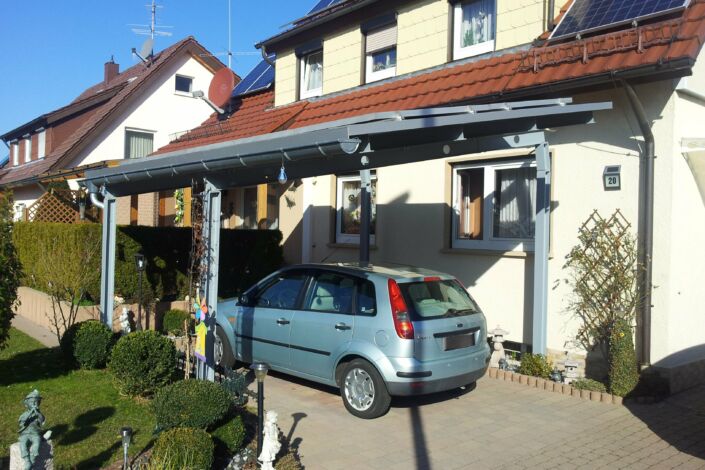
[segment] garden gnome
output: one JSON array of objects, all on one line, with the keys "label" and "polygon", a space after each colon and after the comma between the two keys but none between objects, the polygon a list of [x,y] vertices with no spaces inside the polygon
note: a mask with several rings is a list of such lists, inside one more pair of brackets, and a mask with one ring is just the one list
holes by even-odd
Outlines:
[{"label": "garden gnome", "polygon": [[261,470],[274,470],[273,463],[281,447],[281,443],[279,441],[279,429],[277,423],[278,414],[273,411],[267,411],[265,417],[263,443],[261,452],[258,459],[261,463]]},{"label": "garden gnome", "polygon": [[500,366],[500,360],[504,360],[506,363],[506,357],[503,345],[502,343],[505,341],[504,337],[509,333],[508,331],[501,329],[499,324],[495,329],[489,332],[493,336],[492,340],[493,342],[493,351],[490,360],[490,367],[496,368]]},{"label": "garden gnome", "polygon": [[[23,469],[28,470],[32,469],[38,456],[42,442],[41,429],[46,419],[39,410],[41,399],[39,392],[35,389],[24,398],[23,402],[27,410],[18,418],[19,428],[19,437],[18,441],[20,449],[21,456],[25,464]],[[47,440],[50,436],[49,432],[44,436]]]}]

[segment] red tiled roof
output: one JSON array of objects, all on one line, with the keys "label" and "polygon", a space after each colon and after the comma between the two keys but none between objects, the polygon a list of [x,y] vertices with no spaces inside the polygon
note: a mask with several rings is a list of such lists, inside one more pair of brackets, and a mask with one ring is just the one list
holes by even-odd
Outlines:
[{"label": "red tiled roof", "polygon": [[[209,124],[190,131],[193,138],[172,143],[160,149],[160,153],[252,136],[267,132],[263,126],[250,126],[249,123],[288,110],[293,111],[286,128],[297,128],[375,112],[420,108],[472,101],[477,102],[498,100],[521,90],[527,92],[537,87],[559,85],[574,79],[604,76],[613,72],[637,69],[647,66],[662,66],[679,59],[696,60],[705,39],[705,0],[693,0],[681,17],[660,22],[647,26],[604,34],[589,38],[554,45],[548,44],[533,47],[529,50],[447,67],[377,85],[356,89],[333,96],[264,111],[265,101],[272,102],[272,92],[259,95],[258,109],[262,110],[262,117],[254,118],[254,109],[243,104],[243,108],[232,115],[228,122],[233,121],[217,135],[198,136]],[[247,108],[247,115],[240,116]]]},{"label": "red tiled roof", "polygon": [[[107,89],[102,82],[89,88],[67,106],[51,112],[47,116],[55,114],[82,103],[110,90],[120,89],[115,95],[95,110],[85,123],[81,126],[47,155],[44,159],[15,167],[10,164],[0,170],[0,186],[42,175],[60,169],[62,163],[66,163],[75,156],[102,126],[109,122],[110,118],[135,96],[138,90],[168,64],[176,56],[182,51],[191,52],[195,57],[208,52],[196,39],[190,36],[156,54],[151,65],[137,64],[121,73],[109,83]],[[216,59],[208,59],[213,61],[213,65],[225,66]]]}]

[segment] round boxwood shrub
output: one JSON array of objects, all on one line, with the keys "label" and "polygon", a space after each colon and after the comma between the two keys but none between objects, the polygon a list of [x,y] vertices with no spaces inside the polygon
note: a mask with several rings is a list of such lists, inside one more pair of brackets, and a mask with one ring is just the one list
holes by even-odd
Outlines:
[{"label": "round boxwood shrub", "polygon": [[202,470],[212,468],[214,445],[210,436],[205,430],[181,427],[171,429],[161,433],[155,442],[150,462],[150,467],[155,468],[188,470]]},{"label": "round boxwood shrub", "polygon": [[113,341],[113,333],[107,326],[100,322],[95,320],[82,322],[75,335],[73,343],[73,354],[76,361],[81,368],[90,369],[101,368],[105,366],[109,357],[110,351]]},{"label": "round boxwood shrub", "polygon": [[160,388],[169,383],[176,367],[176,349],[171,341],[155,331],[140,331],[121,337],[114,346],[109,364],[109,368],[118,382],[121,392],[130,395],[151,395]]},{"label": "round boxwood shrub", "polygon": [[64,357],[71,365],[75,365],[74,349],[75,339],[78,331],[85,322],[78,322],[68,327],[61,337],[60,342],[60,348],[62,353]]},{"label": "round boxwood shrub", "polygon": [[552,365],[543,354],[538,354],[524,353],[521,358],[521,363],[518,372],[525,375],[538,377],[548,379],[552,370]]},{"label": "round boxwood shrub", "polygon": [[171,309],[164,313],[162,320],[162,331],[166,334],[172,334],[176,336],[180,336],[185,334],[184,329],[184,322],[188,321],[189,327],[191,323],[191,315],[186,311],[178,309]]},{"label": "round boxwood shrub", "polygon": [[179,381],[162,388],[156,393],[152,403],[152,409],[155,415],[158,429],[167,429],[177,427],[188,427],[205,429],[223,419],[231,408],[231,399],[226,390],[216,383],[195,379]]},{"label": "round boxwood shrub", "polygon": [[226,454],[231,455],[235,454],[240,451],[246,436],[246,429],[241,415],[231,415],[221,424],[214,429],[211,433],[218,455]]}]

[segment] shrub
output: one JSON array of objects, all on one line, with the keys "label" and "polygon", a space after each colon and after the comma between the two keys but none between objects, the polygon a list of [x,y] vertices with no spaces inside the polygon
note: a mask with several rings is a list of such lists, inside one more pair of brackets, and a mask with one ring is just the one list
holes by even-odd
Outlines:
[{"label": "shrub", "polygon": [[182,428],[171,429],[161,433],[155,443],[150,461],[150,466],[166,470],[202,470],[211,468],[213,461],[214,444],[209,434],[202,429]]},{"label": "shrub", "polygon": [[238,407],[242,407],[246,404],[248,399],[247,392],[248,383],[247,380],[247,374],[236,371],[230,369],[226,369],[226,378],[221,383],[221,387],[227,391],[231,398],[233,404]]},{"label": "shrub", "polygon": [[85,322],[77,322],[72,325],[64,331],[59,342],[61,351],[63,355],[67,362],[71,364],[72,366],[76,364],[74,352],[75,339],[78,331]]},{"label": "shrub", "polygon": [[172,334],[176,336],[180,336],[186,333],[184,331],[184,322],[189,321],[189,329],[192,322],[191,315],[186,311],[178,309],[171,309],[164,313],[162,320],[162,331],[166,334]]},{"label": "shrub", "polygon": [[214,429],[211,433],[216,449],[217,455],[232,455],[240,451],[246,436],[246,429],[241,415],[231,415],[228,419]]},{"label": "shrub", "polygon": [[121,392],[130,395],[150,395],[160,388],[169,383],[176,367],[176,351],[172,341],[154,331],[139,331],[122,337],[114,346],[109,364],[110,369],[119,384]]},{"label": "shrub", "polygon": [[193,379],[176,382],[161,389],[157,392],[152,403],[152,409],[155,415],[158,429],[168,429],[178,427],[185,427],[205,429],[223,419],[231,408],[231,399],[229,395],[220,385],[213,382]]},{"label": "shrub", "polygon": [[22,275],[22,267],[13,242],[13,212],[11,195],[0,194],[0,310],[0,350],[4,347],[9,336],[9,331],[14,312],[14,308],[17,304],[17,291]]},{"label": "shrub", "polygon": [[606,388],[604,384],[596,380],[590,379],[584,378],[586,379],[579,379],[571,382],[572,387],[579,390],[584,390],[600,392],[606,392]]},{"label": "shrub", "polygon": [[107,326],[96,320],[89,320],[91,321],[81,322],[79,328],[77,329],[73,343],[73,356],[81,368],[90,369],[101,368],[105,366],[109,357],[110,351],[113,341],[113,333]]},{"label": "shrub", "polygon": [[636,386],[639,380],[639,376],[635,350],[632,337],[632,329],[628,322],[622,321],[618,321],[614,325],[610,339],[608,360],[609,364],[608,379],[610,393],[623,397],[630,393]]},{"label": "shrub", "polygon": [[521,374],[549,379],[553,367],[550,361],[542,354],[538,354],[524,353],[521,358],[521,363],[518,372]]}]

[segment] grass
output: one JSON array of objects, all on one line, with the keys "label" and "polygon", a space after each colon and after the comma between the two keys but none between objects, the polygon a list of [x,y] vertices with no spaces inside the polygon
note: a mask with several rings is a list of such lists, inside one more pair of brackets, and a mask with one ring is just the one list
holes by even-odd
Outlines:
[{"label": "grass", "polygon": [[119,434],[120,427],[131,426],[134,431],[133,443],[130,448],[130,456],[135,455],[151,441],[155,422],[147,404],[120,396],[113,384],[111,375],[105,370],[92,371],[70,370],[65,366],[58,348],[48,348],[13,327],[10,331],[8,346],[0,352],[0,434],[0,461],[9,457],[9,446],[17,440],[17,419],[24,410],[21,399],[36,387],[43,397],[41,409],[46,418],[45,428],[53,430],[54,460],[55,469],[66,468],[91,469],[98,468],[120,459],[122,449]]}]

